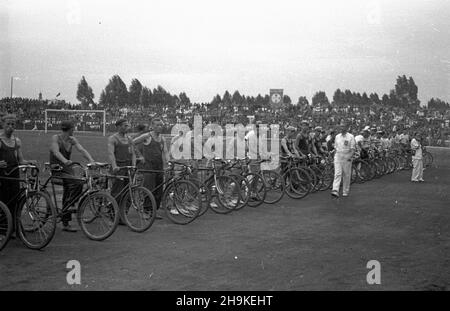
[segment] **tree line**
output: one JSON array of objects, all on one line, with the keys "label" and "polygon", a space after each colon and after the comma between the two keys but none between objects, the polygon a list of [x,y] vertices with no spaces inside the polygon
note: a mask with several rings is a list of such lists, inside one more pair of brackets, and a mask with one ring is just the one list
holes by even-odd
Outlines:
[{"label": "tree line", "polygon": [[[179,112],[191,111],[201,113],[208,113],[219,116],[233,114],[249,114],[253,112],[274,113],[270,101],[269,95],[246,96],[237,91],[232,94],[227,90],[221,97],[218,93],[209,103],[192,103],[185,91],[175,96],[159,85],[153,89],[143,85],[138,79],[132,79],[129,88],[118,74],[110,78],[108,83],[101,93],[98,103],[94,103],[94,93],[83,75],[78,85],[77,98],[80,102],[82,109],[90,108],[112,110],[127,108],[135,110],[140,109],[148,109],[157,114],[169,114]],[[319,91],[314,94],[311,100],[311,105],[305,96],[300,96],[295,104],[290,97],[285,94],[277,113],[284,112],[288,114],[299,113],[315,108],[322,108],[330,110],[334,107],[368,107],[372,105],[410,109],[417,109],[420,104],[418,97],[418,87],[413,78],[404,76],[397,76],[395,87],[388,94],[384,94],[380,97],[377,93],[353,92],[347,89],[343,91],[338,89],[334,92],[331,102],[324,91]],[[449,109],[449,104],[439,99],[432,98],[428,103],[428,109]]]}]

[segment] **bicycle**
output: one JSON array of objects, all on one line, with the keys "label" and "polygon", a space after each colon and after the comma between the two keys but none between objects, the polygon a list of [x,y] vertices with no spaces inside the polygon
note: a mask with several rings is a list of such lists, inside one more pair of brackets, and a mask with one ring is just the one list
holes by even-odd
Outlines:
[{"label": "bicycle", "polygon": [[[226,167],[226,162],[219,158],[216,158],[211,161],[213,167],[200,167],[195,169],[193,173],[210,172],[210,174],[202,180],[195,180],[200,190],[202,202],[205,204],[200,211],[200,216],[204,214],[210,208],[215,212],[219,214],[228,214],[242,205],[241,203],[247,199],[242,197],[240,184],[242,180],[238,180],[232,176],[226,174]],[[217,162],[225,165],[221,167],[217,165]]]},{"label": "bicycle", "polygon": [[[187,179],[191,174],[193,168],[181,162],[169,161],[167,170],[150,170],[140,169],[137,171],[141,174],[156,173],[164,173],[165,175],[164,181],[150,191],[153,192],[163,189],[161,203],[163,210],[165,210],[167,218],[176,224],[185,225],[195,220],[198,216],[202,207],[202,201],[199,187],[191,181]],[[174,165],[178,165],[183,168],[177,172]]]},{"label": "bicycle", "polygon": [[[65,215],[69,213],[76,213],[79,226],[85,235],[90,239],[96,241],[103,241],[112,235],[118,226],[119,220],[119,209],[116,200],[107,192],[98,188],[93,177],[92,173],[96,168],[106,165],[101,163],[89,164],[85,167],[78,163],[72,163],[70,166],[76,174],[73,175],[64,173],[64,169],[61,165],[55,164],[45,163],[46,170],[49,171],[49,176],[45,182],[40,187],[41,190],[48,194],[47,186],[50,182],[53,195],[53,203],[56,208],[58,222]],[[83,185],[83,189],[59,208],[56,195],[55,185],[62,185],[64,181],[72,182]],[[97,224],[100,229],[95,229]],[[74,210],[71,206],[77,206]]]},{"label": "bicycle", "polygon": [[285,184],[285,191],[287,195],[291,198],[295,199],[299,199],[303,198],[310,193],[313,185],[311,181],[310,177],[308,173],[304,168],[297,165],[298,159],[288,156],[281,156],[281,173],[283,177]]},{"label": "bicycle", "polygon": [[142,233],[146,231],[152,226],[156,217],[156,201],[151,191],[140,185],[136,178],[138,170],[136,166],[125,166],[123,167],[119,167],[119,172],[125,170],[126,170],[127,174],[122,176],[118,175],[107,175],[107,178],[112,179],[117,179],[128,180],[127,184],[119,193],[114,196],[114,198],[118,203],[120,216],[131,231]]},{"label": "bicycle", "polygon": [[[18,193],[5,204],[8,206],[14,206],[15,210],[15,216],[11,223],[16,229],[17,235],[25,246],[31,249],[39,250],[47,246],[53,238],[56,228],[56,209],[47,193],[46,193],[39,188],[39,168],[35,165],[26,164],[28,165],[20,165],[5,174],[0,180],[6,180],[15,181],[20,183],[20,189]],[[20,177],[9,177],[14,176],[18,171]],[[22,173],[22,178],[20,175]]]}]

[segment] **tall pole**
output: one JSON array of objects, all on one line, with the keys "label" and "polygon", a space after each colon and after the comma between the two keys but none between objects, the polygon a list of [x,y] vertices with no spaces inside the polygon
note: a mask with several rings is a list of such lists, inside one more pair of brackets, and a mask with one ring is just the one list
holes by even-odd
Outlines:
[{"label": "tall pole", "polygon": [[13,78],[11,75],[11,88],[10,97],[12,100],[13,94]]}]

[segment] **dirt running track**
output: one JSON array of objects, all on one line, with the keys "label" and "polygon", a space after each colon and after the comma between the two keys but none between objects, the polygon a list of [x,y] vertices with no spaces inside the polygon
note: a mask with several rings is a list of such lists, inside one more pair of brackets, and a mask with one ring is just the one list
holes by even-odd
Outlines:
[{"label": "dirt running track", "polygon": [[[103,242],[91,242],[80,232],[75,234],[58,231],[52,243],[43,251],[29,251],[17,240],[11,242],[0,254],[0,290],[389,290],[450,290],[450,167],[447,154],[440,152],[436,155],[438,166],[425,171],[426,184],[408,183],[410,172],[401,172],[361,185],[354,185],[349,198],[332,201],[328,192],[315,194],[297,202],[286,197],[275,206],[265,205],[255,209],[249,208],[227,215],[216,215],[212,211],[188,226],[173,225],[166,220],[157,220],[151,229],[143,234],[135,234],[122,227],[109,239]],[[68,286],[66,282],[66,263],[73,258],[81,262],[81,285]],[[368,285],[366,281],[367,270],[366,265],[369,260],[378,260],[381,264],[381,285]]]}]

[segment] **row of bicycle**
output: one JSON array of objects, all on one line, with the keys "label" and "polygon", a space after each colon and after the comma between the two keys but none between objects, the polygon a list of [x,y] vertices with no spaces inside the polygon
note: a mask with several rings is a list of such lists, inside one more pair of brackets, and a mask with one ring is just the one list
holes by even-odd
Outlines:
[{"label": "row of bicycle", "polygon": [[[267,160],[252,160],[248,158],[229,160],[215,159],[208,161],[209,165],[204,165],[204,161],[169,162],[168,167],[162,171],[140,169],[134,166],[121,167],[119,173],[112,174],[109,164],[96,163],[83,166],[77,162],[71,165],[72,174],[66,174],[63,167],[46,163],[44,173],[35,165],[22,165],[0,177],[0,182],[14,181],[20,183],[20,191],[8,202],[0,203],[0,250],[7,244],[14,227],[17,235],[28,248],[41,249],[48,245],[55,235],[57,224],[67,213],[75,214],[80,228],[89,239],[97,241],[104,240],[112,235],[120,223],[125,223],[133,232],[144,232],[150,228],[155,221],[158,207],[154,194],[159,190],[162,194],[160,201],[160,208],[169,220],[177,224],[188,224],[206,213],[209,209],[219,214],[227,214],[247,206],[255,208],[264,203],[274,204],[280,201],[285,194],[294,199],[301,199],[311,193],[331,189],[334,176],[333,154],[327,154],[321,157],[310,156],[303,158],[281,157],[281,166],[275,170],[260,170],[261,164]],[[378,153],[372,152],[366,160],[357,159],[353,161],[352,172],[352,182],[361,183],[396,171],[410,168],[411,155],[404,152]],[[150,191],[143,183],[145,174],[164,173],[164,182]],[[60,185],[69,184],[78,185],[83,189],[62,203]],[[124,181],[121,191],[113,197],[111,193],[111,184],[118,179]],[[15,206],[13,217],[6,206]],[[20,170],[19,178],[14,174]]]}]

